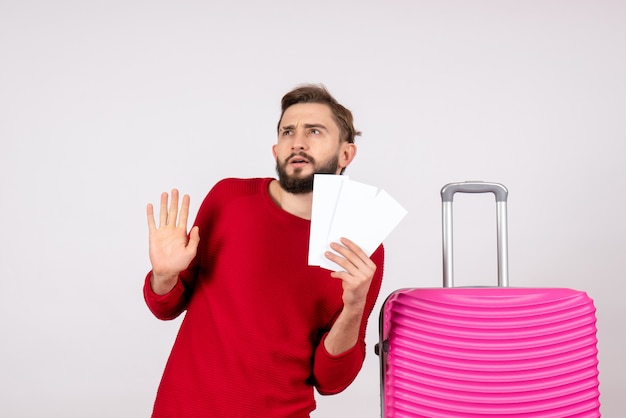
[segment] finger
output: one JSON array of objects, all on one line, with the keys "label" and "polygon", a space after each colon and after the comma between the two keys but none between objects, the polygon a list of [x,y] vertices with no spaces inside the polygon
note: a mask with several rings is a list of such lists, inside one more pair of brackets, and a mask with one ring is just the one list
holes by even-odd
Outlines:
[{"label": "finger", "polygon": [[[352,252],[358,259],[360,261],[364,264],[370,268],[375,268],[375,265],[369,256],[357,244],[350,240],[344,237],[343,236],[340,240],[342,244]],[[350,259],[354,262],[353,258]]]},{"label": "finger", "polygon": [[184,195],[183,198],[181,206],[180,213],[178,221],[178,228],[183,228],[186,232],[187,228],[188,216],[189,213],[190,199],[189,195]]},{"label": "finger", "polygon": [[171,194],[171,202],[169,207],[167,223],[172,225],[176,225],[176,223],[178,212],[178,198],[179,198],[177,189],[172,189]]},{"label": "finger", "polygon": [[350,274],[343,270],[337,270],[339,271],[335,271],[331,272],[330,276],[333,278],[342,280],[343,281],[347,281],[351,277]]},{"label": "finger", "polygon": [[[348,275],[355,278],[359,277],[364,279],[371,278],[376,270],[376,266],[370,258],[355,244],[348,240],[343,240],[341,241],[352,248],[348,248],[336,242],[331,243],[331,248],[338,253],[328,252],[327,254],[327,258],[341,266]],[[336,274],[331,277],[339,278],[345,281],[350,278],[340,274]]]},{"label": "finger", "polygon": [[325,251],[325,257],[343,269],[343,271],[337,271],[334,273],[345,273],[349,271],[350,269],[354,268],[353,264],[350,262],[345,258],[331,251],[327,251],[326,253]]},{"label": "finger", "polygon": [[[351,265],[356,267],[363,266],[364,264],[363,260],[350,248],[336,242],[332,242],[330,245],[331,249],[337,253]],[[346,267],[342,265],[342,267]]]},{"label": "finger", "polygon": [[168,195],[165,191],[161,195],[160,203],[159,222],[159,227],[165,226],[167,223],[167,213],[168,199]]},{"label": "finger", "polygon": [[150,232],[154,231],[156,228],[153,205],[150,202],[147,206],[147,214],[148,228]]},{"label": "finger", "polygon": [[367,254],[356,244],[352,241],[344,237],[343,236],[340,240],[343,245],[359,256],[359,258],[368,258]]}]

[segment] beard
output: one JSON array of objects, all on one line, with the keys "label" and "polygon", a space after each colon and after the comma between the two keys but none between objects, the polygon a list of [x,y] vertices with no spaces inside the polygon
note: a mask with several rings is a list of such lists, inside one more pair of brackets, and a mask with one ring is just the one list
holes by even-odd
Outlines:
[{"label": "beard", "polygon": [[[315,167],[316,161],[310,156],[302,152],[298,153],[293,153],[281,164],[277,158],[276,163],[276,171],[278,175],[279,183],[283,190],[293,194],[301,194],[308,193],[313,191],[313,182],[315,174],[336,174],[338,167],[338,156],[331,157],[331,158],[318,167]],[[297,155],[306,158],[315,168],[313,173],[309,175],[301,177],[302,168],[297,168],[291,176],[286,171],[286,167],[290,159]]]}]

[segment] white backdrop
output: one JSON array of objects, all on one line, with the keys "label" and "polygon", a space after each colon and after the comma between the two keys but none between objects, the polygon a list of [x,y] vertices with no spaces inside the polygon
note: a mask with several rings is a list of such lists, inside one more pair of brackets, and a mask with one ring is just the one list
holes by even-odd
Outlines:
[{"label": "white backdrop", "polygon": [[[624,145],[626,138],[626,2],[616,0],[550,1],[323,0],[318,2],[278,1],[82,1],[4,0],[0,2],[0,316],[0,417],[147,417],[179,323],[156,321],[143,304],[141,288],[148,267],[145,205],[174,186],[191,195],[193,214],[209,188],[222,177],[274,176],[272,149],[281,96],[301,82],[320,82],[353,111],[362,134],[357,158],[347,173],[353,179],[384,188],[410,211],[401,225],[386,241],[387,255],[383,293],[368,326],[368,355],[362,373],[350,388],[340,395],[319,398],[314,418],[379,417],[378,358],[373,354],[380,301],[396,287],[441,285],[440,188],[447,182],[469,180],[499,181],[509,188],[510,273],[512,285],[573,287],[586,291],[595,299],[598,315],[602,412],[606,417],[624,416],[626,291],[624,265],[626,246]],[[490,195],[456,198],[457,274],[459,284],[495,283],[494,205]]]}]

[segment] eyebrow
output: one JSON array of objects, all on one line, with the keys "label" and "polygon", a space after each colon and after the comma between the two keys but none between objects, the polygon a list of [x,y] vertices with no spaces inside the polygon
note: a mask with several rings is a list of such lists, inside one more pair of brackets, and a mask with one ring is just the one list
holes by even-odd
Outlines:
[{"label": "eyebrow", "polygon": [[326,126],[322,124],[316,123],[318,124],[306,124],[303,126],[307,129],[314,128],[319,128],[325,130],[327,130]]},{"label": "eyebrow", "polygon": [[[322,124],[316,123],[312,124],[305,124],[303,125],[305,129],[317,128],[325,130],[327,130],[326,126]],[[295,125],[287,125],[280,128],[282,130],[291,130],[295,129]]]}]

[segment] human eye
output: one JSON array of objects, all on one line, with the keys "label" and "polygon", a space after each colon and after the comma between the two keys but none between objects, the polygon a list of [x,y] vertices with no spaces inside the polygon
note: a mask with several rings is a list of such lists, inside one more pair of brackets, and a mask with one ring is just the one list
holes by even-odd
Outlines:
[{"label": "human eye", "polygon": [[311,128],[309,131],[309,134],[316,135],[322,134],[321,133],[321,131],[319,129],[315,128]]},{"label": "human eye", "polygon": [[281,133],[282,136],[289,136],[293,134],[293,130],[289,129],[283,129]]}]

